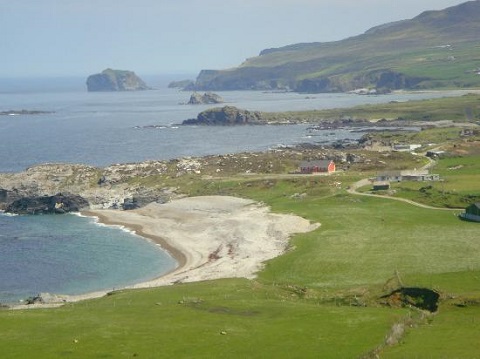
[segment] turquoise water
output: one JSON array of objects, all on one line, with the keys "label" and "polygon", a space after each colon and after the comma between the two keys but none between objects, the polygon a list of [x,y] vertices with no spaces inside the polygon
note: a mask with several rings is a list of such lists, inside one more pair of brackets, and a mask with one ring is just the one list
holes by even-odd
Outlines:
[{"label": "turquoise water", "polygon": [[72,215],[8,216],[0,213],[0,303],[13,303],[42,292],[73,295],[105,289],[109,290],[152,279],[174,268],[176,264],[175,260],[157,245],[143,238],[118,228],[95,224],[94,219]]}]

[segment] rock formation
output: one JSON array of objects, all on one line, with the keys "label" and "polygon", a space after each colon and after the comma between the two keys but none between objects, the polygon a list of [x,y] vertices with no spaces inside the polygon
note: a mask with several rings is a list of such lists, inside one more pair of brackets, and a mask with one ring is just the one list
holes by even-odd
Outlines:
[{"label": "rock formation", "polygon": [[258,124],[262,124],[266,123],[262,119],[260,112],[255,112],[244,110],[231,106],[225,106],[221,108],[215,108],[204,111],[199,114],[196,119],[190,119],[183,121],[182,125],[213,125],[220,126],[237,125]]},{"label": "rock formation", "polygon": [[134,72],[130,71],[106,69],[101,73],[92,75],[87,78],[87,88],[89,92],[108,91],[133,91],[146,90],[150,89],[143,80],[138,77]]},{"label": "rock formation", "polygon": [[[164,173],[169,171],[167,161],[147,161],[142,163],[122,164],[113,165],[103,168],[98,168],[85,165],[63,164],[44,164],[31,167],[24,171],[17,173],[0,173],[0,210],[14,211],[22,205],[33,210],[33,199],[48,197],[52,197],[59,193],[74,193],[87,201],[90,209],[108,208],[113,209],[131,209],[140,207],[151,202],[157,202],[162,203],[176,197],[175,190],[169,187],[162,188],[146,187],[141,185],[133,187],[130,183],[132,178],[141,178]],[[30,204],[21,201],[28,198]],[[42,202],[42,208],[49,207]],[[61,213],[60,208],[57,208],[56,213]],[[44,213],[37,210],[35,213]]]},{"label": "rock formation", "polygon": [[64,195],[60,193],[53,196],[31,197],[24,197],[16,200],[6,207],[6,212],[18,214],[55,214],[53,213],[61,214],[71,212],[76,212],[89,207],[89,202],[80,196],[69,194]]},{"label": "rock formation", "polygon": [[189,102],[188,100],[188,104],[194,104],[192,105],[203,104],[216,104],[223,103],[224,101],[222,97],[217,94],[211,92],[207,92],[202,95],[202,94],[195,92],[191,95]]}]

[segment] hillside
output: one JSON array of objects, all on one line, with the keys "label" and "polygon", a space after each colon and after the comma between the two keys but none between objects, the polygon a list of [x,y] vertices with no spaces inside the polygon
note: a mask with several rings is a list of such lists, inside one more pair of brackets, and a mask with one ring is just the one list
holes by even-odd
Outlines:
[{"label": "hillside", "polygon": [[299,92],[343,92],[365,87],[374,88],[381,92],[399,89],[464,88],[480,86],[480,44],[478,36],[480,32],[480,0],[475,0],[439,11],[427,11],[410,20],[405,20],[377,26],[360,35],[335,42],[295,44],[283,47],[263,50],[259,56],[248,59],[236,68],[224,70],[202,70],[197,78],[195,86],[197,90],[245,90],[249,89],[268,90],[288,89]]}]

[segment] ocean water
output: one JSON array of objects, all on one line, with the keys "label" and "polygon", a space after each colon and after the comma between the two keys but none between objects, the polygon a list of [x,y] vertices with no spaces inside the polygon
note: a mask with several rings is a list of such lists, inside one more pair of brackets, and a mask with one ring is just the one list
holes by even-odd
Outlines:
[{"label": "ocean water", "polygon": [[[51,162],[83,163],[97,166],[154,159],[168,159],[181,157],[263,150],[281,145],[331,142],[346,138],[355,139],[363,134],[343,130],[310,132],[307,125],[274,126],[217,127],[177,126],[185,119],[196,117],[199,112],[212,106],[185,105],[191,94],[165,88],[169,78],[155,78],[154,83],[146,81],[157,90],[139,92],[87,93],[83,79],[40,79],[30,80],[0,79],[0,111],[19,110],[42,110],[54,113],[35,115],[0,116],[0,172],[16,172],[36,164]],[[78,294],[104,289],[113,289],[156,277],[175,267],[175,261],[157,246],[137,236],[114,227],[98,226],[93,220],[72,215],[58,216],[7,216],[0,213],[0,303],[12,303],[41,292],[64,294]],[[379,96],[362,96],[347,94],[323,94],[308,96],[292,93],[266,93],[249,91],[217,92],[230,105],[251,110],[272,111],[307,110],[348,107],[361,104],[439,97],[461,93],[442,93],[394,94]]]},{"label": "ocean water", "polygon": [[93,291],[116,288],[152,279],[174,268],[176,263],[174,259],[157,245],[131,233],[115,227],[109,227],[95,224],[94,219],[69,215],[9,216],[0,213],[0,303],[14,303],[42,292],[75,295]]}]

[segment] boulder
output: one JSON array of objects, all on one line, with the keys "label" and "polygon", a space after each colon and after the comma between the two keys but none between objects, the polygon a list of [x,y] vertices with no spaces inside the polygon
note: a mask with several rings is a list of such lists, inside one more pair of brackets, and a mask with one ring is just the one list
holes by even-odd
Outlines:
[{"label": "boulder", "polygon": [[221,108],[215,108],[204,111],[199,114],[196,119],[191,119],[183,121],[182,125],[194,125],[227,126],[236,125],[259,124],[264,124],[262,117],[260,112],[255,112],[244,110],[231,106],[225,106]]},{"label": "boulder", "polygon": [[133,91],[146,90],[150,89],[143,80],[138,77],[133,71],[107,69],[98,74],[90,75],[87,79],[87,88],[89,92],[108,91]]},{"label": "boulder", "polygon": [[23,197],[14,201],[7,206],[5,211],[9,213],[20,214],[61,214],[71,212],[76,212],[89,207],[89,202],[80,196],[69,194],[64,195],[60,193],[53,196],[33,197]]}]

